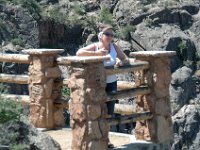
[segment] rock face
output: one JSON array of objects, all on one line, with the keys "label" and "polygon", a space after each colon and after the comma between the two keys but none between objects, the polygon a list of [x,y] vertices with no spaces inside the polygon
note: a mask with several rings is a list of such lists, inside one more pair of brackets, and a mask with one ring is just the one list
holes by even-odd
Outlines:
[{"label": "rock face", "polygon": [[174,133],[174,142],[172,148],[172,150],[179,150],[184,149],[191,150],[195,150],[199,149],[200,145],[199,140],[200,140],[199,133],[200,135],[199,131],[200,121],[199,123],[200,115],[200,109],[199,105],[185,105],[172,117],[174,125],[174,129],[173,127]]},{"label": "rock face", "polygon": [[196,87],[194,77],[192,77],[192,71],[191,69],[186,67],[183,67],[177,70],[172,74],[172,78],[170,88],[170,94],[172,106],[172,113],[174,114],[180,110],[185,104],[189,104],[189,100],[195,98],[196,96]]},{"label": "rock face", "polygon": [[61,150],[60,145],[55,141],[48,135],[40,132],[35,128],[28,122],[26,117],[23,117],[22,121],[18,122],[13,122],[13,121],[5,123],[6,124],[0,125],[0,145],[10,146],[13,145],[18,144],[22,144],[25,146],[21,149],[27,150],[31,149],[40,150],[45,150],[49,149],[54,150]]},{"label": "rock face", "polygon": [[19,6],[17,7],[13,5],[8,5],[0,4],[0,14],[1,12],[0,18],[1,22],[0,33],[0,43],[4,42],[2,41],[7,41],[15,39],[21,39],[24,44],[25,47],[27,48],[31,48],[35,47],[35,48],[39,47],[39,30],[37,21],[33,18],[27,10]]}]

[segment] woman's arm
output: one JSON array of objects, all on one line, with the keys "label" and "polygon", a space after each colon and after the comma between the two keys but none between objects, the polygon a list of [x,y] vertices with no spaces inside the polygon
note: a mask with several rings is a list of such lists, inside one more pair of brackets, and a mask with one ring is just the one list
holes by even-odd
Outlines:
[{"label": "woman's arm", "polygon": [[93,44],[89,45],[78,50],[76,53],[77,56],[95,56],[95,46],[96,45]]},{"label": "woman's arm", "polygon": [[102,56],[107,54],[107,51],[103,49],[101,49],[97,51],[95,51],[95,44],[90,44],[92,45],[89,45],[78,50],[76,54],[78,56]]},{"label": "woman's arm", "polygon": [[117,57],[121,60],[119,61],[118,61],[116,65],[123,66],[121,65],[129,64],[129,59],[123,51],[115,44],[114,45],[117,53]]}]

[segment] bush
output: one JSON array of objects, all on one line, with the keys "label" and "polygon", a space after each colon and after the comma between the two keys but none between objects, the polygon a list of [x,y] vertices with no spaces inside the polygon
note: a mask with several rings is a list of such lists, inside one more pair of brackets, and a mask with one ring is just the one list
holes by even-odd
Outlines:
[{"label": "bush", "polygon": [[41,8],[37,1],[35,0],[11,0],[16,4],[18,4],[22,6],[22,7],[27,9],[32,15],[35,19],[39,19],[40,17],[41,12]]},{"label": "bush", "polygon": [[185,53],[183,52],[187,50],[187,46],[186,41],[185,41],[182,39],[178,46],[178,48],[181,54]]},{"label": "bush", "polygon": [[126,25],[128,26],[121,27],[119,30],[119,32],[117,32],[117,36],[120,38],[124,39],[125,40],[130,40],[131,36],[130,33],[135,31],[136,29],[136,27],[132,25]]},{"label": "bush", "polygon": [[21,120],[20,119],[20,116],[22,108],[20,104],[19,103],[12,100],[4,99],[1,97],[0,100],[0,124],[2,124],[12,120],[17,121]]},{"label": "bush", "polygon": [[11,150],[27,150],[31,148],[27,145],[23,144],[19,144],[17,145],[13,145],[11,148]]},{"label": "bush", "polygon": [[152,27],[150,26],[154,25],[154,20],[149,17],[146,17],[143,21],[147,27]]},{"label": "bush", "polygon": [[113,20],[113,16],[112,13],[110,13],[109,9],[105,6],[103,5],[101,8],[99,19],[99,21],[105,24],[109,24],[113,26],[114,24]]},{"label": "bush", "polygon": [[25,42],[20,38],[15,38],[11,40],[12,44],[14,45],[18,45],[22,47],[26,46],[25,45]]},{"label": "bush", "polygon": [[20,115],[22,110],[21,104],[20,104],[16,101],[15,101],[8,99],[4,99],[2,96],[2,94],[6,93],[6,92],[5,88],[6,89],[3,85],[4,84],[0,84],[0,124],[2,124],[12,120],[17,121],[21,120],[20,119]]},{"label": "bush", "polygon": [[85,12],[85,8],[83,4],[76,2],[75,1],[72,7],[72,8],[76,14],[81,15],[85,14],[86,10]]},{"label": "bush", "polygon": [[70,97],[70,89],[66,87],[62,87],[62,95],[65,99],[69,99]]}]

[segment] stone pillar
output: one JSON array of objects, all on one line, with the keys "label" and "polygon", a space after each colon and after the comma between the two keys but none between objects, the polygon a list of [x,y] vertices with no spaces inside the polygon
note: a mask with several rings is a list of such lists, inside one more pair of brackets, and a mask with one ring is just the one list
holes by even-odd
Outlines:
[{"label": "stone pillar", "polygon": [[135,52],[131,53],[131,56],[136,58],[138,60],[148,61],[150,64],[150,68],[147,70],[143,70],[144,81],[140,83],[146,84],[150,87],[151,91],[151,93],[147,95],[137,97],[137,106],[136,111],[138,112],[147,111],[151,111],[153,114],[153,118],[149,120],[136,122],[135,134],[137,139],[151,141],[157,143],[169,143],[173,140],[172,121],[171,116],[170,99],[169,90],[169,86],[171,79],[170,65],[170,61],[169,57],[175,55],[175,52],[169,51],[146,51],[142,52]]},{"label": "stone pillar", "polygon": [[30,115],[31,121],[35,127],[40,128],[53,128],[57,126],[65,124],[64,123],[63,111],[62,107],[58,107],[53,103],[55,102],[61,98],[61,82],[59,79],[61,75],[61,72],[55,60],[55,57],[56,59],[58,53],[63,52],[63,50],[59,49],[31,49],[29,50],[24,50],[23,52],[28,54],[30,55],[30,59],[31,61],[29,67],[29,85],[30,107]]},{"label": "stone pillar", "polygon": [[68,58],[70,63],[69,72],[71,77],[67,80],[67,84],[71,91],[70,113],[71,117],[70,123],[72,130],[72,145],[71,149],[76,150],[107,150],[107,138],[109,130],[109,127],[106,122],[105,118],[107,114],[107,108],[105,103],[107,96],[105,91],[106,83],[106,75],[105,70],[103,64],[104,57],[96,57],[101,59],[95,59],[95,57],[71,57],[73,58]]}]

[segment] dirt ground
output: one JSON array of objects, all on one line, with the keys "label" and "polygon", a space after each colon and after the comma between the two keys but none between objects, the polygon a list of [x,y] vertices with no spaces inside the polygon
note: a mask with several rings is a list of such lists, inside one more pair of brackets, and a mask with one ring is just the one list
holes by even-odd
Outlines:
[{"label": "dirt ground", "polygon": [[[71,135],[71,131],[67,129],[64,129],[60,130],[56,130],[46,131],[47,135],[48,134],[61,145],[62,150],[70,150],[72,137]],[[110,135],[110,139],[111,141],[116,147],[121,146],[127,144],[131,143],[130,142],[130,140],[128,136],[126,137],[127,136],[122,136],[111,134]]]}]

